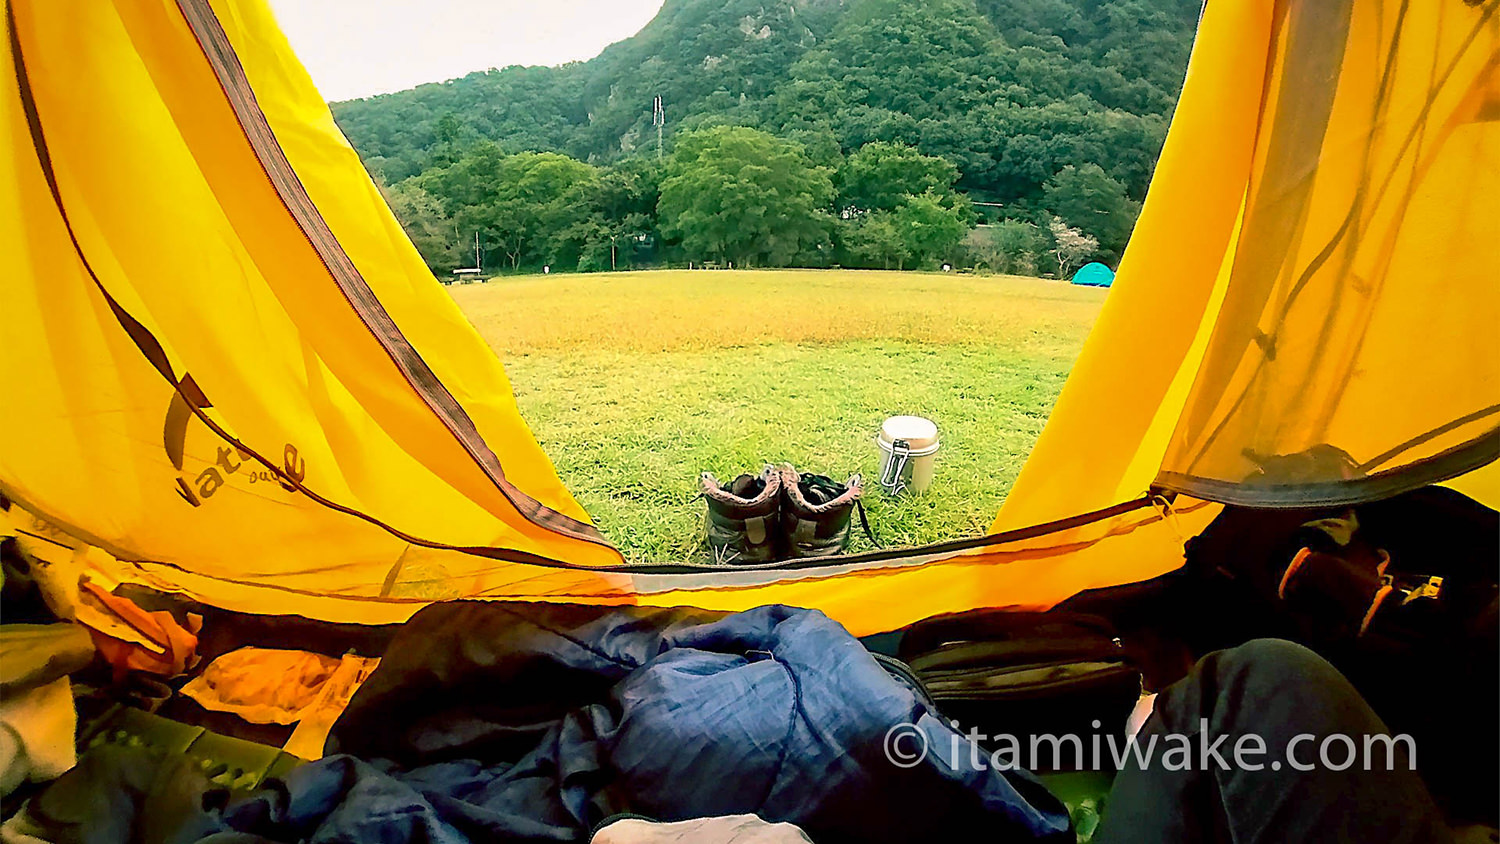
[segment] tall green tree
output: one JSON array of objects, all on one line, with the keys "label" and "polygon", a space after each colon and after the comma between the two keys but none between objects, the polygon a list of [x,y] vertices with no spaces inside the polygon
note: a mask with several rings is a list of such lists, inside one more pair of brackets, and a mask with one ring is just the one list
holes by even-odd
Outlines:
[{"label": "tall green tree", "polygon": [[905,250],[913,265],[931,267],[943,262],[955,259],[957,250],[971,227],[967,205],[957,207],[949,198],[930,190],[918,195],[907,196],[893,214],[893,222],[905,246]]},{"label": "tall green tree", "polygon": [[1097,164],[1085,164],[1077,167],[1070,165],[1063,168],[1046,183],[1042,203],[1046,210],[1098,240],[1099,248],[1111,259],[1117,259],[1123,252],[1141,207],[1127,196],[1123,184],[1110,176]]},{"label": "tall green tree", "polygon": [[933,268],[944,262],[957,262],[961,245],[970,230],[971,221],[968,206],[954,203],[950,198],[929,190],[917,195],[904,195],[896,208],[847,213],[838,225],[840,262],[853,267],[894,269]]},{"label": "tall green tree", "polygon": [[497,145],[488,142],[475,145],[451,165],[424,173],[418,185],[442,200],[449,215],[462,233],[478,232],[487,253],[498,251],[511,271],[553,263],[572,267],[578,257],[572,241],[557,241],[556,235],[571,228],[588,215],[588,198],[596,188],[599,175],[594,167],[557,153],[522,153],[506,156]]},{"label": "tall green tree", "polygon": [[929,191],[946,195],[953,194],[953,186],[959,175],[957,167],[943,158],[923,154],[913,147],[891,142],[871,142],[849,155],[837,172],[840,208],[867,211],[896,209],[909,196],[919,195]]},{"label": "tall green tree", "polygon": [[1033,223],[1019,220],[1006,219],[977,230],[973,239],[977,259],[980,265],[994,272],[1021,275],[1035,275],[1039,268],[1039,259],[1049,251],[1047,236]]},{"label": "tall green tree", "polygon": [[861,268],[902,269],[910,257],[909,247],[896,220],[895,212],[887,210],[878,210],[859,214],[840,220],[837,230],[840,261],[846,266]]},{"label": "tall green tree", "polygon": [[554,253],[560,255],[577,255],[577,269],[581,271],[627,270],[640,266],[640,261],[654,258],[659,233],[656,218],[664,167],[654,158],[630,158],[601,170],[599,178],[586,202],[588,210],[587,217],[554,236]]},{"label": "tall green tree", "polygon": [[657,211],[664,235],[680,240],[684,251],[700,260],[718,259],[746,266],[782,266],[794,260],[798,254],[827,245],[832,219],[828,211],[834,192],[828,169],[812,164],[800,145],[752,128],[719,126],[680,135],[663,183]]},{"label": "tall green tree", "polygon": [[395,215],[430,269],[439,278],[448,278],[452,269],[472,265],[473,258],[472,249],[465,247],[473,240],[466,241],[453,221],[448,217],[439,200],[411,179],[392,187],[382,187],[382,192]]},{"label": "tall green tree", "polygon": [[604,217],[615,220],[620,220],[632,215],[654,217],[660,196],[661,182],[665,174],[665,167],[653,157],[625,159],[601,171],[594,204],[595,210]]}]

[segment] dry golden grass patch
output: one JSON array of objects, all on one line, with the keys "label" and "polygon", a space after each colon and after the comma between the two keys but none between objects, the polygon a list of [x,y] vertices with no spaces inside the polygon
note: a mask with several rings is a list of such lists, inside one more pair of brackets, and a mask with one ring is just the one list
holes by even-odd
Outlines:
[{"label": "dry golden grass patch", "polygon": [[644,351],[738,347],[773,342],[826,344],[859,340],[893,340],[940,345],[988,343],[1041,354],[1071,348],[1081,340],[1103,300],[1104,292],[1054,281],[1019,277],[865,271],[770,270],[758,271],[680,271],[534,276],[450,288],[454,297],[493,348],[506,357],[540,351],[585,348]]}]

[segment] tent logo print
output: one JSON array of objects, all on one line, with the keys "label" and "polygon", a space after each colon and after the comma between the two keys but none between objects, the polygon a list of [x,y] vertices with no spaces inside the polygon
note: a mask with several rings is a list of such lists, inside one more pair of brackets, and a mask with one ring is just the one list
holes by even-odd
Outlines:
[{"label": "tent logo print", "polygon": [[[194,410],[213,406],[186,374],[174,393],[167,412],[163,432],[163,445],[169,459],[179,473],[183,471],[188,422],[194,417]],[[215,463],[202,470],[190,485],[181,474],[176,479],[179,496],[196,508],[224,487],[226,476],[237,474],[254,456],[242,448],[217,446]],[[282,473],[285,477],[266,471],[246,471],[252,483],[274,481],[289,492],[294,492],[306,475],[306,463],[292,443],[284,445]]]}]

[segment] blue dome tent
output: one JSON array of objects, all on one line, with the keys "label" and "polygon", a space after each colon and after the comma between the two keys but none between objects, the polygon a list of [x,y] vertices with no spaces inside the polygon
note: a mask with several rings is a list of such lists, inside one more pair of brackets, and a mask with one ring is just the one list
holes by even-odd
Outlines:
[{"label": "blue dome tent", "polygon": [[1092,262],[1085,265],[1078,270],[1071,280],[1073,284],[1100,287],[1111,287],[1115,274],[1109,267],[1102,263]]}]

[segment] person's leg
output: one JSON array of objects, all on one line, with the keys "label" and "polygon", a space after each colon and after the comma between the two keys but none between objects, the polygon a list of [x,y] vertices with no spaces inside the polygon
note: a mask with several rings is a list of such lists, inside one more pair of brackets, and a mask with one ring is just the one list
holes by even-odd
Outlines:
[{"label": "person's leg", "polygon": [[[1449,840],[1446,825],[1409,760],[1405,742],[1396,742],[1394,756],[1388,760],[1388,745],[1379,739],[1367,745],[1366,736],[1385,736],[1389,731],[1350,684],[1332,665],[1302,646],[1280,640],[1258,640],[1204,657],[1188,677],[1162,691],[1137,741],[1143,753],[1155,743],[1151,759],[1143,765],[1132,756],[1115,780],[1096,842],[1232,841],[1236,844],[1343,841],[1427,842]],[[1350,744],[1334,735],[1352,739],[1353,764],[1340,772],[1350,754]],[[1253,754],[1258,742],[1251,735],[1263,741],[1264,753]],[[1246,748],[1237,762],[1235,747]],[[1185,745],[1187,752],[1167,753]],[[1296,771],[1294,764],[1313,768]]]}]

